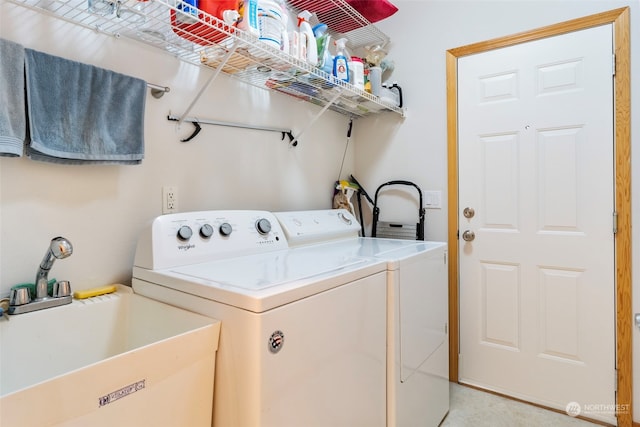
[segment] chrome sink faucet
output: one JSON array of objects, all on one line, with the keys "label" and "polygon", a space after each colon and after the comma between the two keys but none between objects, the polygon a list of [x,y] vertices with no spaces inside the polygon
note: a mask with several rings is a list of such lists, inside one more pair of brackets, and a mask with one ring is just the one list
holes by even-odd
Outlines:
[{"label": "chrome sink faucet", "polygon": [[51,242],[47,251],[39,266],[36,276],[35,284],[36,290],[36,296],[35,301],[39,301],[48,298],[48,274],[56,259],[63,259],[69,257],[73,252],[73,248],[70,242],[65,237],[55,237]]},{"label": "chrome sink faucet", "polygon": [[72,254],[73,250],[71,243],[66,239],[62,237],[57,237],[52,239],[49,247],[39,266],[36,276],[35,289],[35,299],[30,293],[28,287],[16,286],[11,289],[9,301],[9,314],[20,314],[68,304],[72,302],[71,288],[69,281],[57,281],[54,285],[53,290],[53,294],[49,296],[48,287],[48,274],[56,259],[63,259],[68,257]]}]

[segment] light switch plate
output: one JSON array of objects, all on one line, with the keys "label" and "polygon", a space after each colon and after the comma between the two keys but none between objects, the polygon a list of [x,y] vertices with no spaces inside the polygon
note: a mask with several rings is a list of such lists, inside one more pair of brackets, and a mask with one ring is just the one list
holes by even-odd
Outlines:
[{"label": "light switch plate", "polygon": [[427,191],[424,193],[425,199],[425,207],[428,209],[442,209],[442,198],[441,191]]}]

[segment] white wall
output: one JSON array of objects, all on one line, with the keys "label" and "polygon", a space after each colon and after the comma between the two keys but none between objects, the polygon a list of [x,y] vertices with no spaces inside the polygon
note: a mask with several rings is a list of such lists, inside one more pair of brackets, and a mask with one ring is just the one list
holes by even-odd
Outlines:
[{"label": "white wall", "polygon": [[[447,182],[446,131],[445,50],[466,45],[625,6],[631,6],[632,94],[632,106],[640,107],[640,75],[634,65],[640,58],[640,8],[636,1],[594,1],[590,0],[556,1],[545,0],[531,1],[468,1],[444,0],[440,1],[394,0],[399,9],[399,13],[378,24],[380,28],[392,37],[392,56],[397,66],[391,80],[397,80],[404,90],[408,114],[403,123],[389,115],[366,119],[356,123],[356,177],[371,194],[379,184],[391,179],[413,179],[425,190],[441,190],[446,194]],[[433,240],[447,240],[447,209],[427,211],[427,238]],[[634,394],[635,420],[640,422],[640,333],[637,328],[633,331],[634,343]],[[634,312],[640,312],[640,263],[637,254],[640,249],[639,226],[632,233],[634,259],[633,274]],[[632,129],[633,162],[632,188],[640,187],[640,159],[635,148],[640,142],[640,136]],[[640,194],[634,191],[632,221],[637,224],[640,220]],[[632,108],[632,124],[640,121],[640,108]]]},{"label": "white wall", "polygon": [[[325,113],[296,148],[291,148],[275,134],[207,126],[194,141],[183,145],[178,140],[191,132],[188,124],[178,129],[164,118],[170,112],[181,115],[210,72],[187,64],[145,46],[118,40],[35,14],[23,8],[3,2],[0,6],[0,36],[41,51],[108,68],[172,88],[160,101],[148,96],[145,121],[146,159],[141,166],[60,166],[23,159],[0,158],[0,295],[6,294],[11,285],[31,280],[51,237],[63,234],[74,243],[74,256],[56,263],[51,276],[71,281],[76,290],[118,281],[128,283],[136,238],[142,226],[160,213],[161,186],[178,185],[180,210],[257,208],[271,210],[329,208],[333,183],[337,178],[346,141],[347,119],[332,112]],[[640,11],[635,1],[518,1],[394,0],[401,11],[378,26],[392,37],[392,56],[397,66],[392,78],[403,86],[408,113],[405,119],[390,113],[354,122],[355,153],[348,153],[342,178],[353,172],[373,197],[376,186],[392,178],[413,180],[424,190],[442,190],[444,209],[427,211],[427,239],[446,240],[447,220],[445,50],[627,5],[631,6],[632,65],[640,56]],[[196,106],[192,114],[211,119],[247,122],[301,130],[319,108],[283,96],[254,89],[221,75]],[[639,262],[633,263],[634,311],[640,313]],[[640,368],[634,373],[636,420],[640,420]],[[634,333],[635,367],[640,366],[640,342],[637,329]],[[640,220],[639,195],[633,201],[633,222]],[[633,234],[634,254],[638,251],[640,232],[637,227]],[[632,87],[640,87],[640,74],[632,72]],[[632,176],[634,188],[638,186],[640,171],[636,166]],[[632,109],[632,123],[640,120],[640,108]],[[640,91],[632,94],[633,105],[640,105]],[[634,147],[640,137],[632,131]],[[640,164],[634,149],[633,164]]]},{"label": "white wall", "polygon": [[[199,136],[187,144],[178,141],[191,133],[191,124],[185,124],[179,129],[166,119],[167,113],[182,114],[212,71],[181,62],[171,55],[140,44],[103,35],[34,13],[22,7],[3,2],[0,6],[0,37],[18,42],[27,47],[139,77],[149,82],[170,87],[172,91],[159,100],[147,95],[145,122],[146,158],[140,166],[66,166],[33,161],[27,158],[0,158],[0,196],[1,222],[0,295],[6,295],[13,284],[32,281],[51,238],[62,234],[74,244],[74,255],[56,262],[49,277],[70,280],[76,290],[116,282],[129,283],[136,240],[142,227],[161,213],[161,186],[174,185],[179,188],[179,209],[183,211],[214,209],[256,209],[277,210],[330,208],[334,183],[337,179],[345,147],[348,118],[327,110],[293,149],[275,133],[205,125]],[[198,117],[294,129],[294,135],[306,126],[321,108],[283,95],[247,86],[222,75],[215,81],[190,114]],[[344,174],[352,172],[353,161],[350,149],[344,167]]]}]

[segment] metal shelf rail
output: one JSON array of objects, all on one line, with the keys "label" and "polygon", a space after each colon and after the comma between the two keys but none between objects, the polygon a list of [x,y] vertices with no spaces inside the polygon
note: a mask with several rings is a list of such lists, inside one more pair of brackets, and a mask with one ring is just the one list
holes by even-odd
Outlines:
[{"label": "metal shelf rail", "polygon": [[[198,19],[192,24],[178,24],[176,20],[191,6],[179,0],[7,0],[14,3],[105,34],[137,40],[167,52],[186,62],[216,69],[213,78],[221,71],[252,86],[277,91],[323,107],[322,112],[328,109],[353,117],[359,117],[383,111],[392,111],[404,116],[404,109],[383,102],[378,98],[349,84],[335,79],[330,75],[259,40],[249,33],[236,28],[198,9]],[[343,35],[349,40],[349,47],[353,49],[369,45],[386,45],[390,39],[352,8],[345,0],[324,0],[323,4],[332,3],[340,10],[337,15],[358,23],[359,27]],[[208,83],[196,97],[195,102],[206,88]]]}]

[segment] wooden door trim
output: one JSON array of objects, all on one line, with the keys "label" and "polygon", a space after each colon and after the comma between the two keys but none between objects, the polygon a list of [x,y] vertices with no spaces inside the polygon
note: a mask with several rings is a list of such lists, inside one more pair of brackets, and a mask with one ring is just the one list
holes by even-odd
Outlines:
[{"label": "wooden door trim", "polygon": [[447,128],[448,152],[448,225],[449,280],[450,370],[450,381],[458,382],[459,327],[458,260],[458,173],[457,60],[461,57],[602,25],[613,24],[614,34],[614,46],[616,58],[614,82],[615,158],[615,206],[618,216],[618,230],[615,237],[616,293],[616,349],[618,426],[629,427],[633,425],[632,408],[632,333],[631,226],[631,190],[630,75],[629,8],[625,7],[508,36],[451,49],[446,52]]}]

